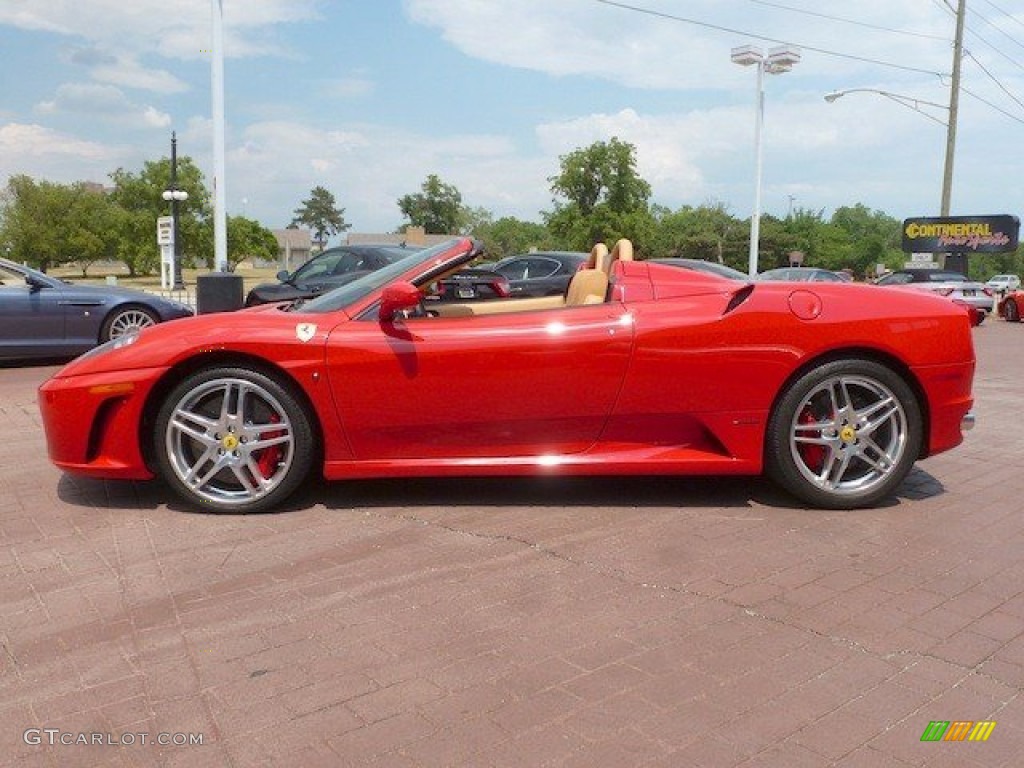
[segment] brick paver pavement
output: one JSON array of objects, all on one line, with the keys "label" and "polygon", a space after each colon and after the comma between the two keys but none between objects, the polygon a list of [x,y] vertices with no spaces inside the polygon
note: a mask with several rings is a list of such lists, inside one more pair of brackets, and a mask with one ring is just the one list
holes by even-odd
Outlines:
[{"label": "brick paver pavement", "polygon": [[[990,321],[975,331],[979,356],[977,427],[960,450],[920,463],[890,506],[841,514],[804,509],[758,480],[504,480],[361,482],[313,488],[285,513],[245,517],[187,513],[160,484],[109,483],[64,477],[47,463],[33,391],[53,368],[0,368],[0,765],[9,766],[744,766],[1016,766],[1024,753],[1024,498],[1022,409],[1024,405],[1024,327]],[[988,742],[920,742],[932,721],[997,721]],[[161,734],[202,744],[154,744]],[[111,744],[61,744],[95,737]]]}]

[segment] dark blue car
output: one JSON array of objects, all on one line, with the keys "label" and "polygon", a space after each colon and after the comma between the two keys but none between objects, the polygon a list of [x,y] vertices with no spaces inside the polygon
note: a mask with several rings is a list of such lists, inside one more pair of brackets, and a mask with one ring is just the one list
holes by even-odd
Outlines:
[{"label": "dark blue car", "polygon": [[69,283],[5,259],[0,259],[0,360],[18,360],[73,357],[99,344],[154,324],[192,315],[189,306],[136,290],[114,286],[82,285]]}]

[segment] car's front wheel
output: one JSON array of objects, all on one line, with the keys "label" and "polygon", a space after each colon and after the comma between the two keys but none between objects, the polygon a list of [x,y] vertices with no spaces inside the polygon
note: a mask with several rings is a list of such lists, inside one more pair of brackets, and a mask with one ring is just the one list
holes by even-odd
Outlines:
[{"label": "car's front wheel", "polygon": [[1015,300],[1010,299],[1005,301],[1004,309],[1004,313],[1006,321],[1011,322],[1021,322],[1021,317],[1019,309]]},{"label": "car's front wheel", "polygon": [[158,322],[158,318],[152,311],[142,307],[131,306],[117,309],[107,318],[102,327],[100,342],[106,342],[132,332],[154,325]]},{"label": "car's front wheel", "polygon": [[162,476],[182,498],[212,512],[245,513],[264,511],[277,505],[293,493],[310,472],[314,454],[311,423],[305,408],[288,386],[262,372],[232,367],[219,367],[200,371],[185,378],[164,400],[157,414],[153,449]]},{"label": "car's front wheel", "polygon": [[787,388],[773,410],[766,438],[766,470],[770,477],[798,498],[814,506],[837,509],[871,506],[892,493],[907,475],[919,455],[923,437],[922,415],[917,399],[903,378],[891,369],[873,361],[854,359],[830,362],[806,373]]}]

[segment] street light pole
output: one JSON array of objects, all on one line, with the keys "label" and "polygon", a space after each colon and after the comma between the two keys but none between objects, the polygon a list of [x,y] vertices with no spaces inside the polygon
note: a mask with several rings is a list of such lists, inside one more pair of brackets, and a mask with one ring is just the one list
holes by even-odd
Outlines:
[{"label": "street light pole", "polygon": [[741,46],[731,50],[731,61],[742,66],[757,65],[755,112],[755,182],[754,204],[751,219],[748,273],[750,277],[756,277],[758,270],[759,240],[763,155],[762,129],[763,125],[764,100],[763,79],[765,74],[779,74],[789,71],[802,58],[798,49],[782,46],[769,49],[767,56],[757,46]]},{"label": "street light pole", "polygon": [[188,198],[187,192],[178,188],[177,183],[177,169],[176,132],[172,132],[171,146],[170,177],[170,183],[168,187],[162,194],[162,198],[171,203],[173,251],[173,290],[178,291],[184,290],[182,271],[181,247],[179,233],[179,204]]}]

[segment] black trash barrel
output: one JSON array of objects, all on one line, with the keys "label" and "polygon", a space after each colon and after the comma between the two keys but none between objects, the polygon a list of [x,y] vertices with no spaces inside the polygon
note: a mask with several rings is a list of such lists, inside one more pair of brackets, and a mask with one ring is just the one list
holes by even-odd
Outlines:
[{"label": "black trash barrel", "polygon": [[197,276],[196,298],[197,302],[197,312],[201,314],[230,311],[242,308],[243,304],[243,278],[239,275],[223,272],[215,272]]}]

